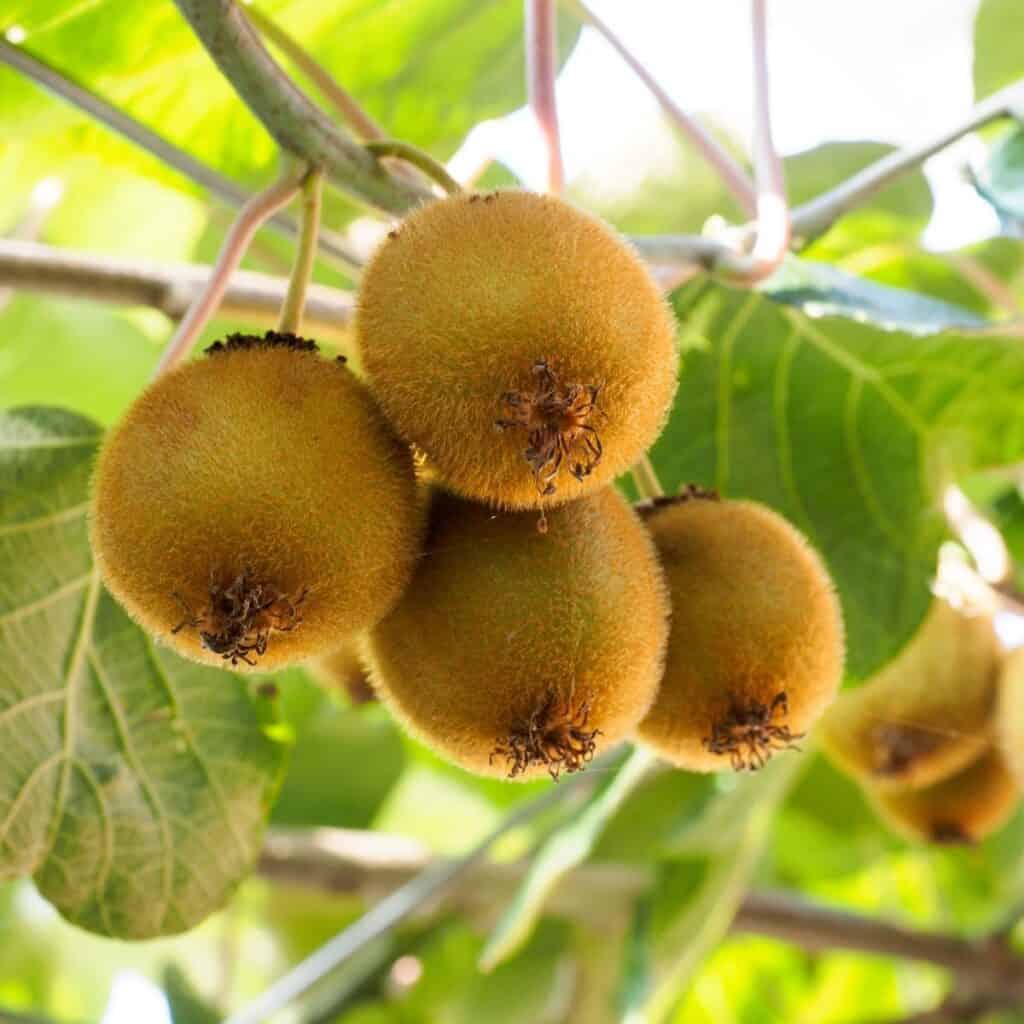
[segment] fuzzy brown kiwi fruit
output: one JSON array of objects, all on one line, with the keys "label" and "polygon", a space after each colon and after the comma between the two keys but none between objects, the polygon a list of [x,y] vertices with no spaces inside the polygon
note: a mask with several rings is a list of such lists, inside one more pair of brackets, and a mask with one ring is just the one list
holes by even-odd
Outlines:
[{"label": "fuzzy brown kiwi fruit", "polygon": [[877,785],[928,786],[954,773],[976,758],[991,741],[1000,649],[990,616],[969,615],[936,598],[921,628],[895,660],[856,690],[842,694],[823,716],[818,733],[823,749],[839,768],[856,778]]},{"label": "fuzzy brown kiwi fruit", "polygon": [[668,606],[653,545],[634,512],[614,489],[608,489],[551,512],[548,535],[538,535],[533,513],[499,513],[439,490],[433,493],[427,544],[412,581],[396,608],[370,632],[367,646],[372,680],[378,693],[410,731],[450,760],[478,774],[523,779],[578,770],[597,752],[624,739],[651,705],[660,678],[667,632]]},{"label": "fuzzy brown kiwi fruit", "polygon": [[658,500],[645,509],[646,520],[665,570],[672,607],[672,621],[664,679],[654,706],[638,728],[638,737],[675,765],[691,771],[758,769],[776,751],[794,745],[832,700],[840,684],[844,655],[844,633],[839,605],[827,570],[799,532],[772,510],[748,501],[726,501],[695,489],[682,498]]},{"label": "fuzzy brown kiwi fruit", "polygon": [[1002,752],[996,746],[990,746],[981,755],[953,774],[929,786],[918,788],[889,786],[882,788],[871,785],[866,787],[870,799],[881,818],[896,832],[912,840],[940,844],[966,844],[978,842],[997,831],[1008,819],[1018,805],[1019,791]]},{"label": "fuzzy brown kiwi fruit", "polygon": [[1019,648],[1005,655],[1001,666],[998,689],[997,721],[997,737],[1011,771],[1020,787],[1024,790],[1024,648]]},{"label": "fuzzy brown kiwi fruit", "polygon": [[272,332],[263,337],[236,335],[150,385],[106,439],[95,469],[91,524],[92,547],[105,584],[133,618],[156,637],[192,660],[238,668],[269,669],[331,651],[345,635],[368,628],[392,607],[408,580],[422,535],[422,518],[409,451],[394,435],[366,389],[340,361],[322,359],[312,342]]},{"label": "fuzzy brown kiwi fruit", "polygon": [[458,194],[416,209],[379,247],[364,272],[357,303],[356,336],[367,376],[388,417],[405,438],[422,449],[449,488],[467,497],[510,509],[551,506],[596,490],[632,466],[659,434],[675,392],[677,363],[674,322],[659,289],[631,246],[603,222],[557,198],[511,189],[487,194]]}]

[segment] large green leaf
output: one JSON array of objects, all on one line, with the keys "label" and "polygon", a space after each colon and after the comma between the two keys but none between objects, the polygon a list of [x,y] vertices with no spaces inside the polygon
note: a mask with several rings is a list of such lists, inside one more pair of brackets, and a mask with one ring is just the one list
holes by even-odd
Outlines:
[{"label": "large green leaf", "polygon": [[[315,0],[286,0],[260,6],[303,45],[381,122],[388,133],[448,155],[476,122],[513,110],[525,100],[522,5],[496,0],[417,0],[400,4],[387,0],[342,0],[328,5]],[[13,0],[0,15],[0,28],[17,23],[27,32],[23,46],[94,89],[132,115],[221,170],[247,182],[263,181],[270,172],[276,149],[269,135],[241,103],[170,2],[146,0],[100,0],[55,6],[52,0]],[[0,93],[5,97],[0,124],[7,141],[26,141],[52,155],[55,164],[76,153],[97,154],[109,164],[160,174],[152,160],[134,157],[123,143],[8,70],[0,70]],[[565,16],[559,21],[563,57],[575,42],[580,27]]]},{"label": "large green leaf", "polygon": [[1015,80],[1024,76],[1024,59],[1021,52],[1020,41],[1024,34],[1024,6],[1016,0],[982,0],[976,17],[974,35],[974,58],[973,69],[976,100],[980,99]]},{"label": "large green leaf", "polygon": [[892,657],[915,630],[927,608],[937,549],[945,534],[940,502],[943,486],[963,471],[1015,462],[1024,454],[1024,419],[1019,408],[1024,378],[1024,352],[1018,340],[951,332],[917,336],[839,317],[816,318],[763,297],[702,280],[681,289],[674,297],[685,351],[680,389],[669,424],[652,454],[666,488],[673,490],[689,480],[716,488],[731,497],[751,497],[775,507],[801,528],[826,559],[842,599],[848,639],[848,670],[853,678],[864,678]]},{"label": "large green leaf", "polygon": [[282,761],[281,748],[264,734],[244,683],[232,674],[194,665],[152,644],[102,588],[86,538],[88,480],[101,431],[91,422],[59,409],[25,408],[0,414],[0,751],[0,878],[33,874],[40,889],[67,918],[88,929],[112,936],[139,938],[185,930],[221,906],[253,864]]}]

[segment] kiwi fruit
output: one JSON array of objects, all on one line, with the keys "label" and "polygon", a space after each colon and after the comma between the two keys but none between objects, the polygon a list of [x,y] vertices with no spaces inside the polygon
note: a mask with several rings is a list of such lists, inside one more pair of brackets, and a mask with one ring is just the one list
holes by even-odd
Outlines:
[{"label": "kiwi fruit", "polygon": [[321,358],[312,342],[271,332],[263,337],[235,335],[210,347],[205,356],[160,377],[145,390],[106,439],[95,467],[90,525],[93,550],[105,584],[133,618],[158,639],[191,659],[227,667],[269,669],[329,652],[348,635],[371,626],[399,599],[419,551],[423,520],[409,451],[393,434],[367,390],[340,361]]},{"label": "kiwi fruit", "polygon": [[998,641],[990,616],[967,614],[936,598],[921,628],[897,657],[858,689],[842,694],[823,716],[818,733],[824,751],[837,766],[856,779],[874,784],[923,787],[937,782],[969,764],[991,741],[999,657]]},{"label": "kiwi fruit", "polygon": [[840,684],[844,657],[844,633],[840,609],[831,580],[821,561],[797,530],[772,510],[750,501],[720,500],[713,494],[692,487],[683,497],[656,500],[643,510],[665,572],[673,611],[664,678],[657,699],[637,730],[637,736],[675,766],[694,771],[758,769],[778,750],[794,746],[835,695]]},{"label": "kiwi fruit", "polygon": [[998,739],[1010,769],[1020,787],[1024,790],[1024,648],[1019,648],[1005,655],[1001,666],[998,689],[998,702],[996,718]]},{"label": "kiwi fruit", "polygon": [[375,696],[360,654],[358,641],[353,639],[347,641],[334,652],[318,661],[314,670],[314,676],[327,690],[344,695],[354,706],[374,701]]},{"label": "kiwi fruit", "polygon": [[1019,792],[1002,752],[991,744],[982,754],[953,774],[931,785],[923,787],[867,787],[869,798],[881,818],[896,832],[911,840],[939,844],[968,844],[978,842],[997,831],[1009,818],[1017,806]]},{"label": "kiwi fruit", "polygon": [[625,738],[651,705],[660,678],[668,629],[668,605],[653,545],[631,507],[611,488],[551,512],[547,535],[539,535],[530,512],[497,512],[438,489],[432,493],[426,550],[400,603],[369,634],[366,650],[376,692],[410,731],[443,756],[474,773],[520,779],[577,771],[601,750]]},{"label": "kiwi fruit", "polygon": [[674,320],[654,280],[631,246],[603,222],[555,197],[510,189],[486,194],[457,194],[417,209],[379,246],[364,272],[357,301],[356,334],[363,366],[382,407],[401,435],[423,451],[449,490],[508,510],[552,506],[594,491],[631,467],[659,434],[676,389],[677,361]]}]

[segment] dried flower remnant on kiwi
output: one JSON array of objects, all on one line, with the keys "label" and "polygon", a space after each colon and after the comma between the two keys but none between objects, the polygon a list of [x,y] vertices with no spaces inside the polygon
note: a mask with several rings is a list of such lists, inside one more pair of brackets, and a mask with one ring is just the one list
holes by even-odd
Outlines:
[{"label": "dried flower remnant on kiwi", "polygon": [[319,350],[316,342],[290,333],[268,330],[262,336],[237,333],[231,334],[207,347],[203,352],[209,356],[229,352],[266,348],[284,348],[292,351],[305,352],[315,352]]},{"label": "dried flower remnant on kiwi", "polygon": [[877,776],[903,776],[920,758],[930,756],[941,747],[947,737],[914,725],[893,723],[881,723],[872,730],[872,767]]},{"label": "dried flower remnant on kiwi", "polygon": [[567,459],[570,474],[580,482],[591,474],[600,462],[603,452],[600,436],[590,420],[601,411],[598,406],[600,385],[562,382],[554,369],[550,358],[541,358],[532,368],[534,387],[530,390],[516,390],[503,393],[499,399],[506,414],[495,422],[499,430],[518,429],[526,431],[528,446],[523,453],[533,475],[539,495],[547,497],[556,493],[558,475]]},{"label": "dried flower remnant on kiwi", "polygon": [[790,749],[798,749],[797,744],[804,734],[794,732],[784,723],[788,713],[788,699],[785,692],[779,692],[768,705],[758,702],[751,702],[743,706],[733,706],[727,718],[714,724],[710,735],[703,740],[705,748],[712,754],[729,756],[733,771],[758,770],[764,766],[775,752]]},{"label": "dried flower remnant on kiwi", "polygon": [[265,654],[273,632],[291,632],[302,624],[301,607],[309,593],[304,587],[293,599],[273,585],[257,579],[250,570],[246,569],[225,586],[218,579],[216,573],[211,572],[208,605],[197,611],[193,610],[180,594],[173,595],[184,614],[180,622],[171,631],[173,635],[186,628],[197,630],[203,647],[220,656],[234,666],[241,662],[255,667],[255,659]]},{"label": "dried flower remnant on kiwi", "polygon": [[506,759],[508,778],[513,779],[524,774],[533,765],[545,765],[552,779],[557,782],[563,771],[569,774],[579,771],[593,759],[600,730],[587,728],[590,717],[589,701],[575,702],[571,696],[562,702],[553,690],[548,692],[543,703],[527,717],[520,720],[511,728],[507,736],[499,740],[490,756],[491,763],[498,756]]}]

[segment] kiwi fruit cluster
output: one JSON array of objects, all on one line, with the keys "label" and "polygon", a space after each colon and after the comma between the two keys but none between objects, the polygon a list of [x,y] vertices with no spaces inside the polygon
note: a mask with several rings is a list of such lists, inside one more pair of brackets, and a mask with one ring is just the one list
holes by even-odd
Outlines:
[{"label": "kiwi fruit cluster", "polygon": [[824,712],[818,732],[822,748],[837,767],[859,783],[881,819],[897,834],[921,843],[960,844],[979,842],[1000,828],[1018,806],[1024,774],[1024,762],[1020,762],[1020,741],[1024,736],[1024,665],[1019,654],[1004,655],[990,615],[935,600],[923,624],[899,656],[858,689],[842,695]]},{"label": "kiwi fruit cluster", "polygon": [[676,765],[696,772],[758,768],[777,751],[794,746],[838,691],[844,655],[842,618],[828,572],[800,533],[769,509],[690,488],[682,495],[631,507],[612,485],[657,439],[674,398],[678,360],[673,318],[657,286],[633,249],[606,224],[558,199],[512,189],[488,194],[460,193],[418,208],[387,236],[365,269],[357,301],[355,338],[363,377],[293,334],[233,335],[151,384],[107,437],[95,468],[90,530],[96,561],[109,590],[147,631],[188,658],[244,672],[314,661],[319,677],[365,697],[367,682],[407,728],[452,761],[473,772],[517,779],[579,771],[600,751],[628,738],[647,744]]}]

